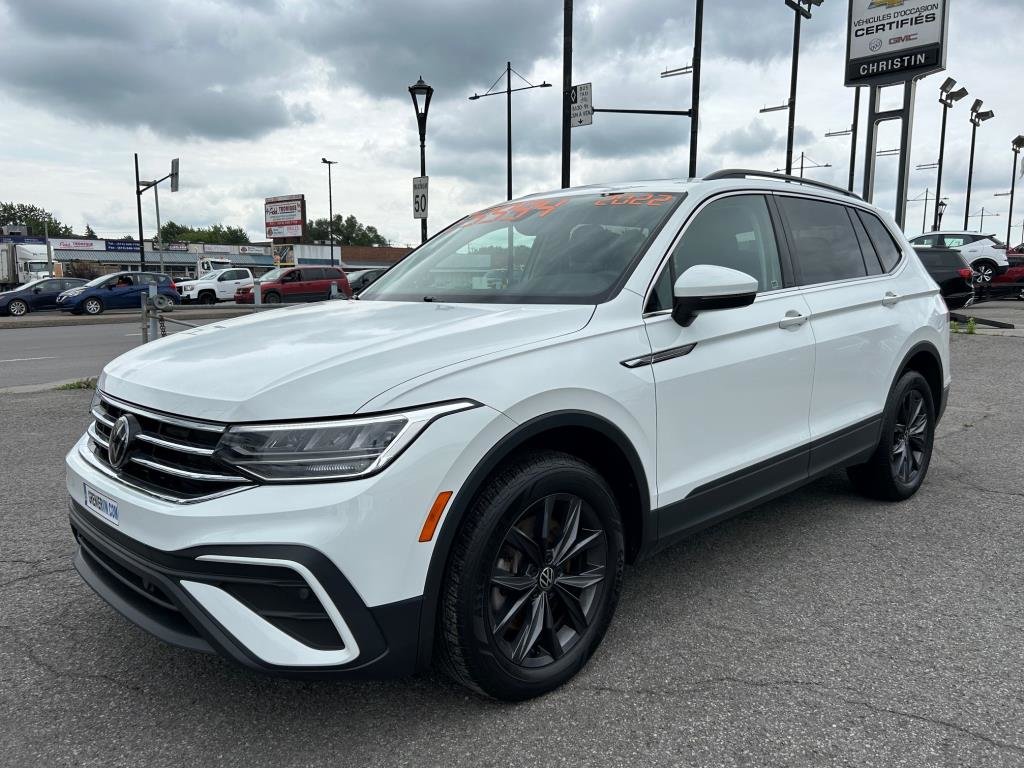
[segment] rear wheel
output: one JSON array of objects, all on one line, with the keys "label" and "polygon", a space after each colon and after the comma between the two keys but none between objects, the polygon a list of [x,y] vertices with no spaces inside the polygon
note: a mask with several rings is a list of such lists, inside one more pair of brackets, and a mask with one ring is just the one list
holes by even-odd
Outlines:
[{"label": "rear wheel", "polygon": [[103,312],[104,307],[101,301],[97,298],[87,298],[82,306],[85,313],[89,315],[97,315]]},{"label": "rear wheel", "polygon": [[27,303],[19,299],[14,299],[8,305],[8,312],[13,316],[17,316],[19,317],[25,315],[29,310]]},{"label": "rear wheel", "polygon": [[881,437],[876,451],[866,463],[848,468],[848,475],[856,487],[865,495],[885,500],[903,500],[916,493],[927,473],[933,446],[935,422],[935,408],[930,387],[922,375],[915,371],[908,371],[898,381],[891,394],[883,421]]},{"label": "rear wheel", "polygon": [[521,700],[547,693],[575,675],[598,646],[611,620],[621,587],[624,553],[622,526],[613,493],[593,468],[571,455],[547,451],[526,455],[500,471],[482,491],[453,547],[442,595],[438,648],[440,664],[454,679],[482,693],[504,700]]}]

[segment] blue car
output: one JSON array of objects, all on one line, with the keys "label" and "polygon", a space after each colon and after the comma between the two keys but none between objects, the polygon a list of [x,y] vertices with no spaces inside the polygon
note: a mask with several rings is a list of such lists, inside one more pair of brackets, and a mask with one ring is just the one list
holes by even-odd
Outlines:
[{"label": "blue car", "polygon": [[170,276],[165,274],[152,272],[120,272],[99,277],[83,285],[63,292],[57,299],[57,305],[60,310],[78,314],[97,315],[108,309],[138,309],[141,305],[141,294],[153,284],[158,285],[158,294],[166,298],[176,304],[180,304],[180,297]]},{"label": "blue car", "polygon": [[10,291],[0,292],[0,315],[22,316],[31,311],[48,310],[56,309],[58,297],[63,292],[84,285],[87,281],[77,278],[43,278],[28,282]]}]

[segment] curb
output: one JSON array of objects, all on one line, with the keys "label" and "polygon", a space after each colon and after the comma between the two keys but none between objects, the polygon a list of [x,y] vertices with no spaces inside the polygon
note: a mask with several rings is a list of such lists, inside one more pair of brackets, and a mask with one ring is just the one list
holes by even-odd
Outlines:
[{"label": "curb", "polygon": [[[114,311],[93,317],[75,316],[48,313],[44,316],[33,316],[18,318],[0,318],[0,330],[7,330],[31,328],[113,324],[129,324],[139,325],[141,321],[139,312],[132,310]],[[229,319],[254,314],[258,311],[250,308],[227,308],[220,310],[206,308],[201,310],[182,309],[178,307],[170,316],[184,320],[202,320]]]}]

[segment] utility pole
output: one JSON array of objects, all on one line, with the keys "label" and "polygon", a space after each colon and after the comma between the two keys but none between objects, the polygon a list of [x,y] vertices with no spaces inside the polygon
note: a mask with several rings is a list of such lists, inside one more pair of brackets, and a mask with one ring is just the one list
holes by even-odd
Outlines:
[{"label": "utility pole", "polygon": [[[154,243],[157,248],[161,273],[165,272],[164,263],[164,257],[162,244],[160,211],[159,206],[158,185],[154,185],[155,207],[157,230],[156,237]],[[140,244],[140,248],[144,248],[144,244]]]},{"label": "utility pole", "polygon": [[512,100],[511,77],[511,64],[508,60],[506,70],[507,123],[507,200],[512,200]]},{"label": "utility pole", "polygon": [[791,80],[789,102],[786,160],[785,167],[787,176],[792,174],[795,125],[798,73],[799,50],[802,13],[802,8],[798,7],[794,15],[793,48],[791,70]]},{"label": "utility pole", "polygon": [[703,15],[704,0],[696,0],[695,16],[694,46],[692,64],[692,91],[690,113],[689,167],[688,174],[690,178],[697,178],[697,170],[698,132],[699,124],[699,107],[701,63]]},{"label": "utility pole", "polygon": [[563,84],[562,107],[561,164],[561,187],[566,188],[570,186],[571,129],[570,120],[572,80],[572,72],[573,0],[564,0],[563,9]]},{"label": "utility pole", "polygon": [[138,236],[140,263],[140,270],[145,270],[144,238],[141,205],[141,196],[143,191],[140,186],[138,153],[134,153],[135,181],[137,201]]}]

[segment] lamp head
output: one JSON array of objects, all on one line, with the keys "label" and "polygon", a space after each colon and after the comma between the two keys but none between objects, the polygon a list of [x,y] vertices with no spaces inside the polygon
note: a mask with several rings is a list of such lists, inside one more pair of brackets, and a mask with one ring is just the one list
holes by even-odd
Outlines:
[{"label": "lamp head", "polygon": [[978,113],[980,110],[984,100],[979,99],[975,99],[971,107],[971,113]]},{"label": "lamp head", "polygon": [[952,102],[958,101],[962,99],[968,95],[968,91],[965,87],[961,87],[955,91],[952,91],[947,94],[948,99]]},{"label": "lamp head", "polygon": [[956,80],[952,78],[947,77],[944,81],[940,86],[940,92],[944,94],[949,92],[954,88],[956,84]]},{"label": "lamp head", "polygon": [[429,107],[430,100],[434,89],[425,82],[420,75],[417,82],[409,87],[408,89],[413,101],[418,116],[425,118]]},{"label": "lamp head", "polygon": [[1012,142],[1012,147],[1015,152],[1019,152],[1020,149],[1024,148],[1024,135],[1018,135]]},{"label": "lamp head", "polygon": [[947,204],[945,200],[940,200],[937,204],[937,206],[940,216],[943,214],[947,207]]},{"label": "lamp head", "polygon": [[987,110],[982,112],[978,112],[976,116],[979,122],[983,122],[990,119],[994,117],[994,112],[991,110]]}]

